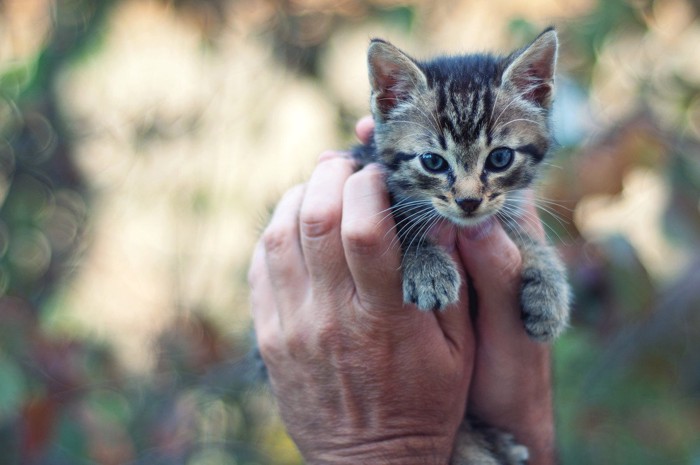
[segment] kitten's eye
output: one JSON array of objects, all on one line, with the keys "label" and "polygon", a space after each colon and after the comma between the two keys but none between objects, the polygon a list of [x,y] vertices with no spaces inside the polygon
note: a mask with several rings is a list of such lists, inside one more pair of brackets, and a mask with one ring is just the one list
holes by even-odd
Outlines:
[{"label": "kitten's eye", "polygon": [[504,147],[493,149],[493,151],[489,154],[485,164],[487,169],[491,171],[502,171],[506,169],[512,163],[514,156],[514,152],[511,148]]},{"label": "kitten's eye", "polygon": [[442,157],[438,155],[431,153],[427,153],[420,156],[420,160],[422,164],[425,169],[431,172],[438,173],[447,171],[449,169],[449,165],[447,161]]}]

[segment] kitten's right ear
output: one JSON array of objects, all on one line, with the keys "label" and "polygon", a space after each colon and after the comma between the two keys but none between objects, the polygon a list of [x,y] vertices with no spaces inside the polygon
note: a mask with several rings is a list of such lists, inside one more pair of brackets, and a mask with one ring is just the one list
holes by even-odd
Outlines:
[{"label": "kitten's right ear", "polygon": [[528,46],[521,50],[515,52],[509,57],[510,63],[503,74],[502,81],[511,85],[527,99],[544,108],[550,108],[554,86],[554,76],[558,51],[558,40],[556,30],[550,27],[544,31]]},{"label": "kitten's right ear", "polygon": [[414,92],[427,90],[427,80],[424,74],[412,59],[392,44],[379,39],[373,39],[368,50],[368,64],[370,84],[372,88],[371,104],[374,117],[384,121],[392,109]]}]

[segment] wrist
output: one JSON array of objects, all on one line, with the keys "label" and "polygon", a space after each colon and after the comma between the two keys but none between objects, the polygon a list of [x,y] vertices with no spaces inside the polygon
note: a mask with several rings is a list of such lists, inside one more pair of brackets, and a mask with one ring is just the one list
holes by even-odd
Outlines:
[{"label": "wrist", "polygon": [[370,463],[380,465],[449,465],[454,439],[425,437],[402,437],[348,447],[317,454],[313,457],[307,458],[308,465],[355,465],[359,463]]}]

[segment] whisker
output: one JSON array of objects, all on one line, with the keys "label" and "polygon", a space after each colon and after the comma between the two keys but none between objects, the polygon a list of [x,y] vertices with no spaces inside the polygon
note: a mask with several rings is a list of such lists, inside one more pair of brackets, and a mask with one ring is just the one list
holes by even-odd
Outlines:
[{"label": "whisker", "polygon": [[[416,228],[420,228],[425,220],[430,217],[433,213],[433,212],[429,210],[415,216],[406,218],[411,221],[407,221],[408,225],[408,228],[397,228],[398,233],[396,239],[400,241],[405,252],[408,249],[405,246],[405,241],[406,237],[410,235]],[[412,240],[409,244],[409,248],[412,242]]]},{"label": "whisker", "polygon": [[498,128],[502,128],[501,129],[510,124],[516,122],[522,121],[531,123],[536,125],[541,128],[546,129],[546,126],[540,122],[525,118],[518,118],[509,121],[503,124]]},{"label": "whisker", "polygon": [[426,240],[427,236],[431,229],[435,226],[442,220],[442,216],[437,213],[434,216],[429,222],[428,226],[424,231],[421,236],[418,243],[418,247],[420,248]]},{"label": "whisker", "polygon": [[560,208],[569,212],[574,212],[574,209],[569,207],[565,204],[559,201],[556,201],[552,200],[539,196],[535,196],[535,201],[538,203],[544,203],[548,205],[551,205],[555,207]]},{"label": "whisker", "polygon": [[429,216],[432,213],[428,210],[417,214],[412,214],[407,216],[396,223],[396,238],[392,241],[391,246],[394,246],[397,241],[403,246],[406,238],[415,228],[419,226],[419,223]]},{"label": "whisker", "polygon": [[416,239],[426,225],[429,220],[437,213],[433,211],[429,211],[418,219],[406,233],[409,233],[415,229],[416,225],[418,225],[418,228],[413,235],[410,242],[405,248],[405,253],[412,249],[411,248]]}]

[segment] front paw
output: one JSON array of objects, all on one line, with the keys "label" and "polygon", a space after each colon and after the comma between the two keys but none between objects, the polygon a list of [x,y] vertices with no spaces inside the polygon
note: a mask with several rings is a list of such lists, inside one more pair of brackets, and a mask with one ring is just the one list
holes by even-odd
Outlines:
[{"label": "front paw", "polygon": [[418,249],[409,250],[404,256],[403,265],[403,288],[404,302],[414,304],[421,310],[427,311],[434,310],[441,310],[458,300],[461,278],[452,259],[442,250],[434,246],[425,246]]},{"label": "front paw", "polygon": [[568,326],[570,299],[570,290],[564,274],[557,266],[553,269],[546,269],[532,267],[523,269],[522,276],[521,301],[522,317],[527,332],[533,339],[543,342],[547,342],[557,337]]}]

